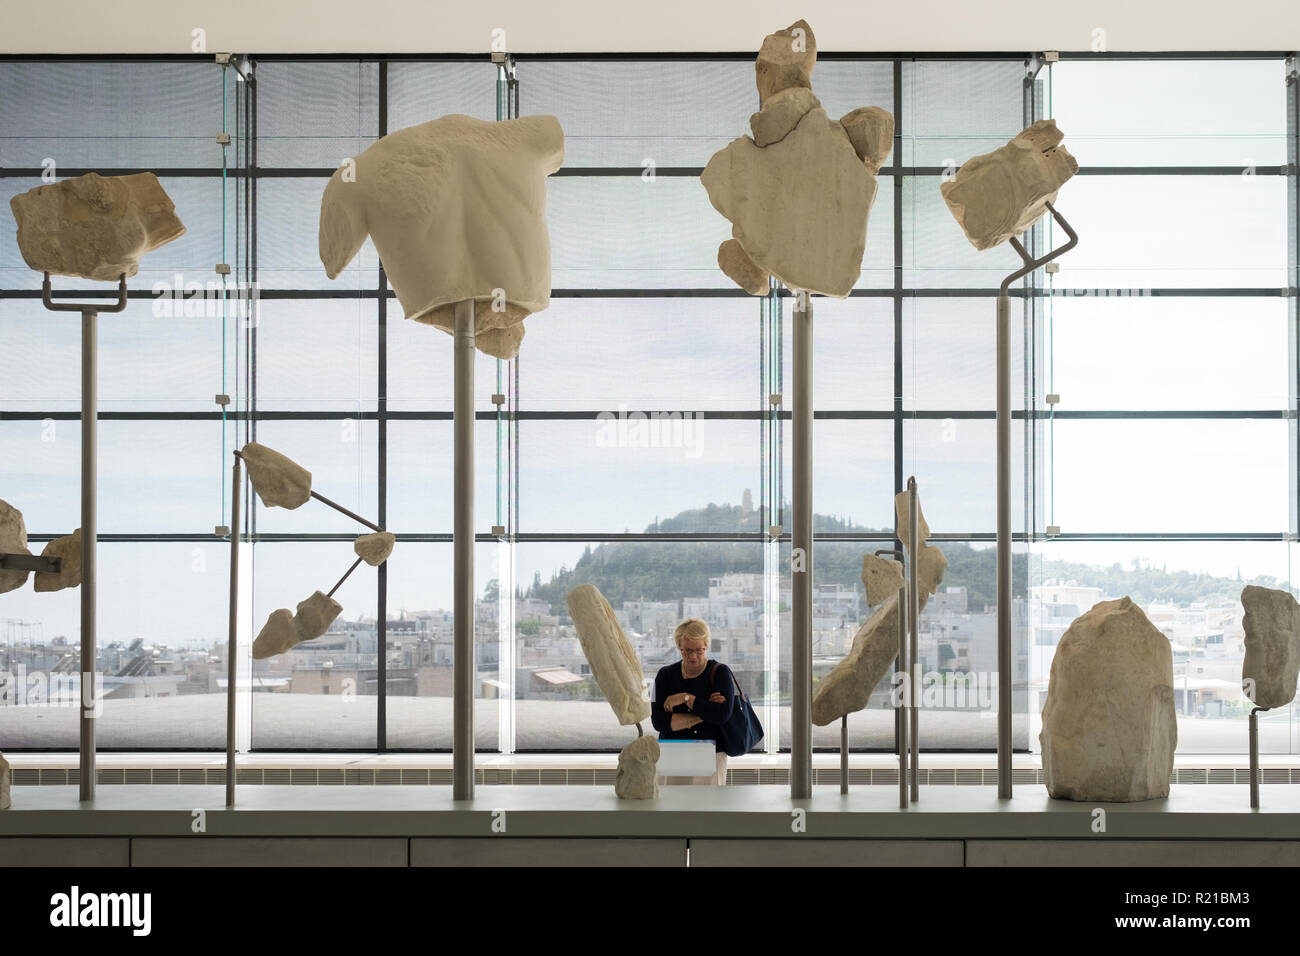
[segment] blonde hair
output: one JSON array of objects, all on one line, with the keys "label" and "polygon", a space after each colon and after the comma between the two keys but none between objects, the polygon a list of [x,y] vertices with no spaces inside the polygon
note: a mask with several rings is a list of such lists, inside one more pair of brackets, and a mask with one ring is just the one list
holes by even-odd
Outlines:
[{"label": "blonde hair", "polygon": [[710,641],[710,631],[708,625],[703,621],[697,618],[690,618],[685,620],[676,627],[673,637],[676,646],[680,651],[684,640],[703,639],[707,651]]}]

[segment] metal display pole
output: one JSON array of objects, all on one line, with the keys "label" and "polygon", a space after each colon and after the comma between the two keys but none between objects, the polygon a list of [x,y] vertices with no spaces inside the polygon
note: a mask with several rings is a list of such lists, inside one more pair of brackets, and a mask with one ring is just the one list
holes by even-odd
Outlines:
[{"label": "metal display pole", "polygon": [[908,707],[910,695],[910,675],[907,671],[908,661],[906,614],[908,588],[905,584],[898,590],[896,612],[898,639],[898,667],[904,671],[903,694],[898,710],[899,792],[899,808],[907,808],[909,804],[909,779],[908,775],[909,759],[909,724]]},{"label": "metal display pole", "polygon": [[226,748],[226,807],[235,806],[236,772],[235,760],[236,736],[237,631],[239,544],[240,540],[241,468],[242,455],[237,449],[233,452],[230,538],[228,640]]},{"label": "metal display pole", "polygon": [[[793,312],[792,507],[792,640],[791,751],[790,782],[792,799],[811,798],[812,585],[813,571],[812,451],[813,433],[812,384],[812,301],[807,291],[797,291]],[[802,552],[802,569],[794,564]]]},{"label": "metal display pole", "polygon": [[848,727],[847,714],[843,714],[841,720],[840,761],[840,794],[847,794],[849,790],[848,771]]},{"label": "metal display pole", "polygon": [[1257,716],[1258,712],[1267,708],[1254,707],[1251,711],[1248,719],[1249,741],[1249,785],[1250,805],[1252,809],[1260,809],[1259,771],[1258,721]]},{"label": "metal display pole", "polygon": [[79,665],[81,684],[79,750],[79,797],[81,801],[93,800],[95,788],[95,711],[98,705],[94,678],[97,658],[96,637],[96,550],[97,528],[96,516],[97,446],[97,317],[100,312],[113,313],[124,311],[127,303],[126,275],[119,275],[118,298],[113,305],[102,308],[97,304],[56,303],[52,301],[50,274],[45,271],[42,288],[42,303],[50,311],[76,311],[81,313],[81,375],[82,397],[81,426],[81,527],[80,660]]},{"label": "metal display pole", "polygon": [[909,511],[907,606],[908,627],[910,634],[910,646],[908,656],[908,681],[910,696],[908,715],[910,726],[910,739],[911,799],[916,802],[919,798],[919,714],[917,696],[919,688],[917,679],[918,651],[919,589],[918,583],[919,509],[916,480],[910,476],[907,483]]},{"label": "metal display pole", "polygon": [[1009,285],[1077,245],[1078,236],[1050,202],[1046,207],[1070,239],[1066,244],[1035,260],[1013,236],[1009,241],[1024,261],[1023,267],[1009,275],[1001,283],[997,305],[997,378],[996,401],[997,512],[996,555],[998,668],[998,794],[1000,799],[1010,799],[1012,795],[1012,671],[1011,648],[1011,448],[1011,349]]},{"label": "metal display pole", "polygon": [[454,544],[454,558],[453,777],[453,800],[471,800],[474,792],[474,733],[473,718],[475,666],[474,651],[474,544],[473,529],[474,487],[474,440],[475,304],[473,298],[456,303],[454,342]]}]

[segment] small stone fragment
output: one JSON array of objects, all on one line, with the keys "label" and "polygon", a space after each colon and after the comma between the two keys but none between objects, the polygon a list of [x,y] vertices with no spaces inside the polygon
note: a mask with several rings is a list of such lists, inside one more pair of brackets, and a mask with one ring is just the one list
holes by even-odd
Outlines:
[{"label": "small stone fragment", "polygon": [[[0,499],[0,553],[30,555],[25,525],[21,511]],[[0,570],[0,594],[22,587],[27,579],[29,572],[20,570]]]},{"label": "small stone fragment", "polygon": [[856,109],[843,116],[839,121],[844,128],[857,154],[872,175],[877,174],[892,151],[895,125],[893,115],[882,108],[873,106]]},{"label": "small stone fragment", "polygon": [[11,767],[1,752],[0,754],[0,811],[11,809]]},{"label": "small stone fragment", "polygon": [[319,590],[307,599],[297,605],[297,613],[293,614],[287,609],[278,609],[271,614],[256,638],[253,648],[253,659],[265,659],[285,652],[299,644],[322,636],[341,612],[342,606]]},{"label": "small stone fragment", "polygon": [[770,275],[753,263],[737,239],[729,239],[720,244],[717,259],[720,269],[739,286],[751,295],[766,295],[770,288]]},{"label": "small stone fragment", "polygon": [[186,228],[176,216],[173,203],[153,173],[145,172],[130,175],[105,177],[94,173],[36,187],[9,200],[18,227],[17,242],[24,260],[33,270],[100,281],[117,281],[120,275],[136,276],[141,256],[184,234]]},{"label": "small stone fragment", "polygon": [[952,214],[976,249],[984,250],[1023,234],[1044,214],[1047,204],[1056,200],[1059,188],[1078,171],[1077,161],[1061,144],[1063,137],[1052,118],[1033,123],[998,150],[968,160],[951,179],[940,184],[941,193]]},{"label": "small stone fragment", "polygon": [[793,130],[808,111],[821,105],[811,89],[804,87],[793,87],[775,94],[765,101],[761,110],[751,115],[750,120],[753,141],[757,147],[764,147],[781,140]]},{"label": "small stone fragment", "polygon": [[[897,523],[897,534],[905,549],[909,548],[910,521],[910,511],[909,492],[905,490],[897,494],[895,500],[895,507]],[[923,546],[930,534],[930,529],[925,519],[923,510],[918,499],[917,512],[919,520],[918,540]]]},{"label": "small stone fragment", "polygon": [[1178,735],[1170,642],[1128,597],[1100,603],[1073,621],[1060,640],[1051,664],[1047,701],[1042,712],[1042,729],[1039,736],[1046,787],[1053,798],[1095,802],[1132,802],[1168,796]]},{"label": "small stone fragment", "polygon": [[240,452],[247,468],[249,480],[266,507],[283,507],[289,509],[296,509],[309,500],[311,491],[311,473],[284,455],[259,443],[248,442]]},{"label": "small stone fragment", "polygon": [[866,590],[868,606],[874,607],[887,600],[890,595],[896,595],[904,582],[903,565],[896,560],[867,553],[863,558],[863,568],[860,576]]},{"label": "small stone fragment", "polygon": [[354,553],[365,561],[368,565],[377,566],[383,563],[390,555],[393,549],[395,541],[395,534],[384,531],[359,536],[354,543]]},{"label": "small stone fragment", "polygon": [[660,795],[655,771],[660,754],[660,746],[657,740],[650,736],[640,736],[620,750],[615,782],[616,796],[621,799],[654,799]]},{"label": "small stone fragment", "polygon": [[782,91],[794,87],[811,88],[811,77],[816,61],[816,44],[812,29],[805,20],[800,19],[789,27],[764,37],[756,62],[756,81],[762,106],[766,106],[769,97]]},{"label": "small stone fragment", "polygon": [[56,591],[80,586],[82,576],[82,529],[77,529],[73,534],[53,539],[47,543],[42,552],[42,557],[61,559],[60,573],[46,572],[35,572],[34,577],[34,590],[38,592]]},{"label": "small stone fragment", "polygon": [[567,593],[566,602],[584,654],[599,687],[621,724],[630,725],[648,719],[651,711],[642,668],[634,650],[623,631],[609,603],[595,586],[585,583]]},{"label": "small stone fragment", "polygon": [[1242,590],[1241,601],[1244,611],[1245,652],[1242,671],[1243,685],[1247,696],[1257,707],[1269,709],[1284,706],[1295,698],[1300,667],[1300,605],[1289,592],[1249,585]]}]

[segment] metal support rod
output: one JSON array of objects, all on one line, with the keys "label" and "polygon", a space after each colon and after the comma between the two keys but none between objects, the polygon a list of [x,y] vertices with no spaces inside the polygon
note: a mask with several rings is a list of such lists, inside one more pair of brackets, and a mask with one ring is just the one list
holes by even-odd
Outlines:
[{"label": "metal support rod", "polygon": [[907,484],[908,494],[909,522],[907,547],[908,551],[907,614],[910,643],[908,658],[908,684],[911,691],[908,710],[909,722],[911,785],[911,800],[919,800],[919,715],[918,702],[919,684],[917,674],[918,664],[919,588],[918,582],[919,534],[919,504],[915,477],[909,477]]},{"label": "metal support rod", "polygon": [[454,341],[454,480],[453,484],[454,518],[453,531],[454,565],[453,768],[453,800],[471,800],[474,792],[474,693],[475,687],[474,616],[474,438],[475,304],[473,298],[456,303]]},{"label": "metal support rod", "polygon": [[80,654],[79,663],[81,694],[79,717],[79,795],[81,802],[94,799],[96,770],[95,751],[95,718],[100,705],[96,698],[95,676],[97,664],[96,628],[96,563],[97,523],[96,518],[97,444],[97,320],[99,312],[116,313],[125,310],[127,302],[126,275],[119,275],[117,302],[105,307],[98,304],[55,303],[52,299],[50,273],[44,272],[42,287],[42,303],[50,311],[75,311],[81,313],[82,360],[81,365],[82,406],[81,417],[81,486],[82,578],[80,597]]},{"label": "metal support rod", "polygon": [[[907,596],[906,578],[896,594],[895,616],[897,628],[898,649],[896,663],[896,691],[899,703],[896,707],[896,738],[899,760],[899,808],[904,809],[909,806],[908,763],[908,714],[907,707],[910,688],[907,684],[908,653],[906,620]],[[901,563],[905,560],[903,551],[892,549],[879,549],[874,552],[876,556],[888,555]]]},{"label": "metal support rod", "polygon": [[1069,242],[1035,260],[1014,237],[1009,240],[1024,262],[1023,267],[1009,275],[1001,283],[997,305],[996,439],[997,483],[996,583],[997,597],[998,718],[998,795],[1000,799],[1010,799],[1012,795],[1012,686],[1011,611],[1011,446],[1011,346],[1009,285],[1077,245],[1078,236],[1050,202],[1047,208],[1069,237]]},{"label": "metal support rod", "polygon": [[797,291],[793,312],[792,415],[792,581],[791,758],[790,781],[792,799],[811,798],[811,734],[813,523],[812,494],[813,467],[812,348],[812,302],[807,292]]},{"label": "metal support rod", "polygon": [[333,594],[337,591],[358,566],[362,563],[363,558],[358,557],[350,567],[328,593],[327,596],[332,598]]},{"label": "metal support rod", "polygon": [[898,712],[899,790],[899,808],[907,808],[909,804],[909,777],[908,773],[909,759],[909,727],[908,706],[911,692],[909,680],[906,611],[908,603],[906,582],[897,592],[896,613],[898,640],[898,667],[902,674],[903,679],[899,687],[901,694]]},{"label": "metal support rod", "polygon": [[1252,809],[1260,809],[1258,724],[1257,715],[1261,708],[1256,707],[1251,710],[1248,720],[1249,740],[1249,789],[1250,805]]},{"label": "metal support rod", "polygon": [[229,595],[227,660],[226,767],[226,807],[235,806],[236,770],[235,761],[236,739],[236,704],[238,589],[241,487],[241,455],[235,450],[232,469],[230,526]]},{"label": "metal support rod", "polygon": [[313,490],[310,495],[328,506],[377,532],[384,531],[381,527],[360,516]]},{"label": "metal support rod", "polygon": [[840,794],[847,794],[849,790],[848,779],[849,767],[848,755],[849,749],[847,713],[841,716],[840,763]]}]

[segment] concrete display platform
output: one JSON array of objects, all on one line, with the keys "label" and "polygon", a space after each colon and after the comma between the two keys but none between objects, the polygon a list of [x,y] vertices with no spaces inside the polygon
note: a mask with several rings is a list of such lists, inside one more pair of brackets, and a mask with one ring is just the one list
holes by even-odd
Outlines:
[{"label": "concrete display platform", "polygon": [[923,788],[920,803],[900,811],[894,787],[860,788],[844,797],[828,787],[808,800],[792,801],[785,787],[666,788],[658,801],[619,801],[609,787],[478,787],[474,801],[452,801],[449,787],[362,787],[256,786],[239,789],[236,809],[227,810],[220,786],[124,786],[98,787],[96,799],[82,806],[75,787],[15,787],[15,807],[0,814],[0,865],[667,865],[1101,865],[1300,866],[1300,788],[1265,787],[1261,810],[1250,810],[1246,786],[1176,785],[1167,799],[1131,804],[1090,804],[1051,800],[1040,787],[1026,787],[1006,802],[990,787]]}]

